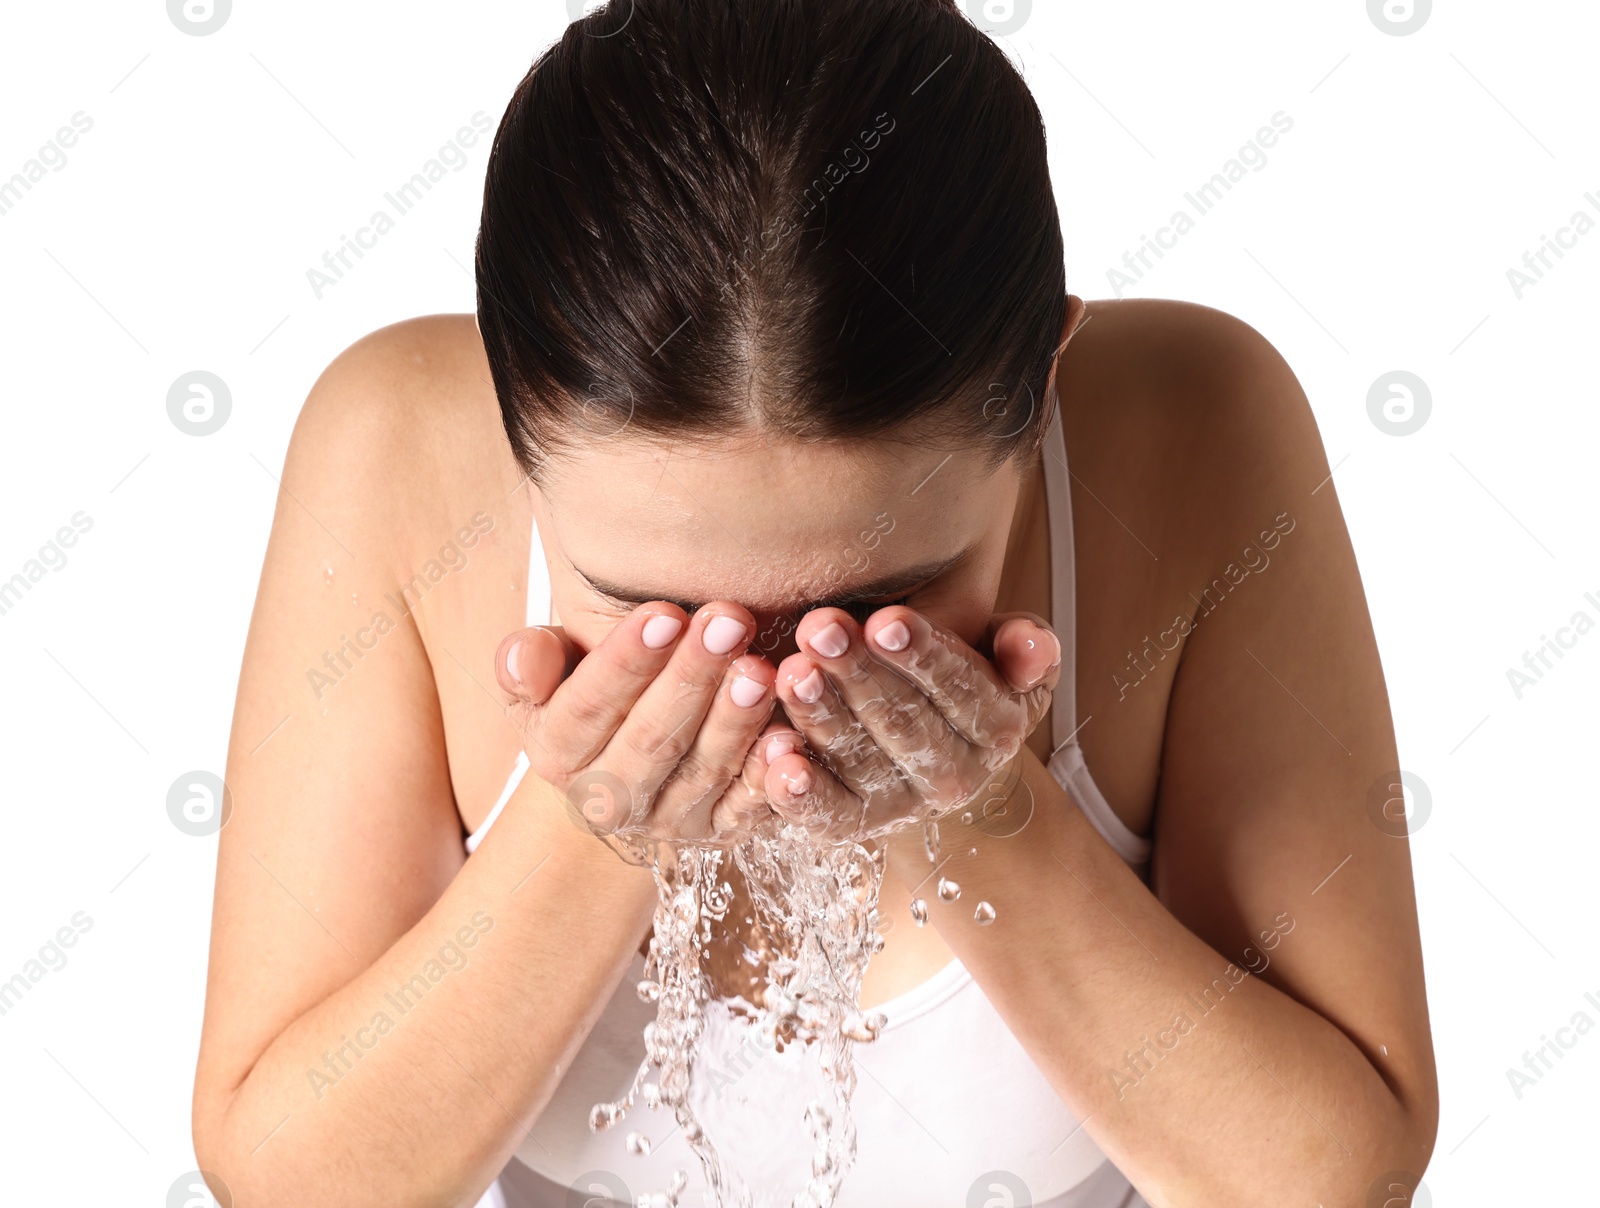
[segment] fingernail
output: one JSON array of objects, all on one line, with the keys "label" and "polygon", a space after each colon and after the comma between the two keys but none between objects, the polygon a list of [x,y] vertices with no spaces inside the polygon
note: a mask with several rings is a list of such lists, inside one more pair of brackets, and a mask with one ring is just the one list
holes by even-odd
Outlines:
[{"label": "fingernail", "polygon": [[746,626],[735,618],[720,615],[713,618],[704,629],[702,639],[705,649],[711,653],[720,655],[727,653],[742,641],[746,633]]},{"label": "fingernail", "polygon": [[741,674],[736,676],[730,687],[730,696],[736,705],[747,708],[756,704],[765,696],[766,686],[758,681]]},{"label": "fingernail", "polygon": [[812,636],[809,642],[811,648],[825,657],[836,658],[844,654],[848,647],[848,635],[837,622],[833,622]]},{"label": "fingernail", "polygon": [[769,739],[764,750],[764,762],[769,765],[784,755],[792,753],[798,749],[795,736],[787,734],[779,734]]},{"label": "fingernail", "polygon": [[642,640],[645,646],[652,649],[660,649],[671,643],[682,629],[682,620],[668,615],[656,615],[646,622],[641,633]]},{"label": "fingernail", "polygon": [[788,778],[787,786],[789,794],[797,797],[804,795],[808,790],[811,784],[811,774],[808,768],[802,770]]},{"label": "fingernail", "polygon": [[877,632],[876,639],[877,644],[889,651],[896,652],[903,650],[909,644],[910,636],[908,628],[903,622],[896,620],[885,626]]},{"label": "fingernail", "polygon": [[525,643],[525,639],[520,639],[511,645],[505,657],[505,665],[507,673],[513,682],[519,685],[523,683],[519,668],[520,651]]},{"label": "fingernail", "polygon": [[813,669],[812,673],[794,685],[794,692],[797,698],[806,703],[815,703],[822,694],[824,682],[819,669]]},{"label": "fingernail", "polygon": [[1060,660],[1061,650],[1059,639],[1049,630],[1034,624],[1033,627],[1037,636],[1033,639],[1035,647],[1046,652],[1052,665]]}]

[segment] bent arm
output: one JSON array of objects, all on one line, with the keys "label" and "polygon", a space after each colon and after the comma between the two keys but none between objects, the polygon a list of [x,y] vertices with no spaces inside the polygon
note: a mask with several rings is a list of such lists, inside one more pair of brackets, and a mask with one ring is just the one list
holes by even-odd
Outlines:
[{"label": "bent arm", "polygon": [[[400,325],[367,338],[339,357],[314,387],[292,439],[242,668],[226,776],[234,810],[220,837],[206,1009],[193,1098],[194,1146],[201,1166],[225,1180],[238,1204],[471,1205],[526,1136],[648,927],[655,890],[648,872],[628,866],[570,824],[553,789],[530,773],[470,860],[464,854],[427,631],[431,609],[464,608],[465,575],[446,580],[410,611],[396,611],[390,596],[481,501],[453,499],[433,511],[412,484],[429,480],[439,400],[461,371],[418,377],[434,352],[415,325]],[[363,627],[378,640],[341,663],[342,636]],[[490,652],[459,651],[491,684]]]},{"label": "bent arm", "polygon": [[[1256,333],[1220,315],[1202,346],[1231,366],[1206,392],[1192,391],[1191,497],[1205,499],[1206,550],[1192,561],[1221,576],[1217,603],[1190,624],[1164,720],[1151,887],[1122,862],[1031,752],[1023,751],[1026,790],[1014,809],[1033,820],[1013,838],[974,836],[977,857],[956,856],[945,872],[998,911],[991,927],[973,928],[969,910],[930,899],[931,918],[1082,1125],[1154,1205],[1359,1204],[1378,1186],[1414,1189],[1434,1146],[1438,1100],[1407,840],[1369,815],[1374,790],[1391,782],[1398,760],[1381,667],[1355,560],[1308,405],[1287,367]],[[912,838],[899,837],[893,860],[911,882],[928,870]],[[948,845],[965,853],[967,828],[957,827]]]},{"label": "bent arm", "polygon": [[[532,1128],[626,967],[649,921],[656,894],[649,878],[557,818],[562,806],[548,786],[530,776],[438,901],[368,966],[277,1033],[234,1088],[218,1075],[232,1053],[203,1053],[195,1103],[196,1151],[202,1168],[222,1175],[239,1203],[429,1206],[474,1204]],[[319,941],[313,923],[290,920],[294,935],[277,937],[331,959],[339,941],[333,924]],[[243,994],[219,1005],[224,1012],[250,1008]],[[343,962],[353,968],[362,958],[353,949]],[[222,933],[219,946],[237,942]]]}]

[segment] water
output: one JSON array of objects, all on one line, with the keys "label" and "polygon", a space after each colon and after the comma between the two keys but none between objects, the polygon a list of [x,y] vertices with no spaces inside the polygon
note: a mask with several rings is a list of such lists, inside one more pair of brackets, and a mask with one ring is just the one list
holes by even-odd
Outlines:
[{"label": "water", "polygon": [[[886,860],[882,844],[870,849],[860,841],[829,843],[773,816],[732,850],[683,845],[657,848],[651,864],[659,895],[639,993],[642,1001],[656,1004],[657,1018],[643,1029],[645,1056],[624,1098],[594,1106],[588,1123],[596,1131],[617,1126],[637,1101],[670,1109],[685,1140],[702,1164],[712,1208],[831,1208],[858,1152],[851,1102],[856,1083],[852,1046],[875,1041],[885,1016],[859,1009],[861,986],[869,961],[883,946],[877,904]],[[706,1038],[714,1045],[740,1033],[778,1054],[800,1055],[801,1062],[765,1057],[763,1099],[731,1109],[695,1079],[697,1049]],[[961,898],[961,885],[938,874],[941,840],[938,819],[964,803],[949,803],[860,838],[866,841],[919,821],[938,900],[952,904]],[[717,992],[710,972],[716,958],[730,954],[748,984],[728,995]],[[667,1189],[650,1193],[638,1202],[677,1208],[688,1177],[678,1170]],[[909,911],[919,928],[929,920],[929,902],[914,896]],[[972,916],[977,925],[991,924],[997,916],[991,903],[978,901]],[[631,1131],[625,1145],[632,1154],[649,1155],[651,1140]],[[733,873],[745,886],[747,898],[735,901]]]},{"label": "water", "polygon": [[[752,1208],[759,1204],[786,1204],[793,1208],[828,1208],[857,1154],[851,1100],[856,1081],[852,1047],[876,1039],[884,1016],[859,1010],[861,983],[871,956],[882,949],[877,904],[885,857],[857,843],[827,844],[803,829],[772,818],[732,851],[684,845],[660,851],[653,867],[659,902],[638,995],[657,1006],[657,1018],[644,1029],[645,1055],[628,1093],[616,1102],[595,1105],[589,1127],[599,1130],[618,1126],[638,1099],[668,1107],[705,1172],[711,1203],[719,1208]],[[695,1050],[706,1030],[709,1004],[719,1022],[731,1014],[775,1052],[799,1045],[819,1075],[803,1100],[765,1105],[769,1121],[791,1120],[805,1169],[792,1189],[752,1185],[737,1160],[725,1156],[705,1120],[706,1096],[694,1083]],[[745,884],[760,951],[761,971],[750,994],[716,1002],[708,967],[715,945],[725,941],[734,897],[729,862]],[[648,1199],[675,1208],[687,1179],[674,1178],[672,1186]],[[635,1131],[626,1138],[630,1153],[648,1154],[650,1140]]]}]

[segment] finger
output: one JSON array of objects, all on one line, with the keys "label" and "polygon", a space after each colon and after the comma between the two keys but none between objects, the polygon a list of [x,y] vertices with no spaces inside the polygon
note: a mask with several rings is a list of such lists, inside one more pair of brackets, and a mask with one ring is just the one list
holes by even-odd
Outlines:
[{"label": "finger", "polygon": [[544,704],[575,667],[583,655],[566,636],[563,627],[543,626],[516,630],[502,639],[495,656],[496,681],[513,703]]},{"label": "finger", "polygon": [[[916,685],[959,736],[969,743],[1009,759],[1048,708],[1058,668],[1028,692],[1015,692],[986,658],[955,635],[914,610],[903,606],[890,606],[869,617],[865,629],[865,644],[874,656]],[[1010,649],[1011,636],[1002,633],[1003,648]]]},{"label": "finger", "polygon": [[[550,694],[547,703],[529,722],[528,733],[547,763],[565,766],[534,768],[542,775],[559,777],[563,782],[591,762],[593,755],[608,742],[639,697],[673,656],[688,617],[681,608],[667,602],[652,602],[634,609],[611,630],[598,646],[578,660],[570,673]],[[560,640],[570,645],[563,632]]]},{"label": "finger", "polygon": [[757,752],[761,757],[761,774],[764,781],[765,768],[783,754],[793,752],[806,752],[806,737],[787,723],[787,719],[773,719],[764,730],[757,745]]},{"label": "finger", "polygon": [[[912,794],[912,789],[899,765],[847,703],[838,684],[819,666],[823,661],[798,652],[785,659],[778,669],[778,697],[795,728],[804,735],[810,750],[857,796],[897,806]],[[881,678],[896,679],[893,673],[878,669]],[[857,697],[868,696],[867,690],[856,688]]]},{"label": "finger", "polygon": [[800,753],[790,752],[782,755],[766,768],[766,793],[774,811],[787,821],[804,826],[816,836],[834,842],[860,838],[867,828],[868,802],[854,793],[825,767]]},{"label": "finger", "polygon": [[[984,633],[983,648],[990,652],[995,667],[1015,691],[1026,691],[1045,683],[1051,672],[1059,672],[1061,663],[1061,645],[1049,624],[1035,613],[997,614],[989,620]],[[1058,681],[1050,679],[1049,686],[1053,689]]]},{"label": "finger", "polygon": [[[873,742],[904,775],[925,786],[932,771],[966,758],[965,744],[931,703],[921,687],[874,657],[864,640],[861,629],[847,613],[838,609],[817,609],[802,620],[796,635],[806,656],[823,668],[845,706],[862,725]],[[865,796],[872,796],[871,786],[853,782],[847,769],[843,778]]]},{"label": "finger", "polygon": [[[661,785],[652,804],[651,833],[704,839],[714,833],[713,810],[743,773],[760,732],[770,716],[775,700],[772,687],[777,671],[760,655],[744,654],[730,663],[689,747]],[[743,803],[745,810],[764,803],[764,795]]]},{"label": "finger", "polygon": [[[633,822],[642,822],[657,792],[693,746],[698,731],[724,681],[727,668],[744,653],[756,631],[753,615],[736,603],[718,600],[699,609],[673,650],[672,657],[640,694],[593,762],[621,778],[635,796]],[[747,741],[753,740],[756,730],[751,731]]]},{"label": "finger", "polygon": [[768,764],[780,755],[804,749],[804,737],[783,722],[769,721],[747,752],[740,775],[714,806],[711,813],[711,842],[721,845],[732,845],[762,821],[774,816],[765,787]]}]

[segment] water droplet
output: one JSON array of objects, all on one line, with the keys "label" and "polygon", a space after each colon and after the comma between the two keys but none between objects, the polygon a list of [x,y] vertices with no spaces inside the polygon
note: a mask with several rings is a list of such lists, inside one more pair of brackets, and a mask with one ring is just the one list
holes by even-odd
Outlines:
[{"label": "water droplet", "polygon": [[637,1131],[628,1133],[625,1141],[626,1147],[630,1153],[639,1156],[648,1156],[651,1151],[651,1143],[648,1137]]},{"label": "water droplet", "polygon": [[609,1128],[622,1118],[622,1110],[614,1103],[602,1103],[594,1106],[591,1110],[589,1118],[589,1126],[592,1132],[604,1131]]},{"label": "water droplet", "polygon": [[966,825],[972,824],[974,817],[973,812],[969,810],[962,813],[960,817],[961,822]]},{"label": "water droplet", "polygon": [[924,824],[924,831],[923,835],[925,852],[930,863],[937,862],[939,851],[939,828],[937,822],[931,819]]},{"label": "water droplet", "polygon": [[941,900],[948,903],[958,900],[961,892],[961,887],[957,882],[941,877],[938,883],[937,890],[938,895]]},{"label": "water droplet", "polygon": [[914,898],[910,904],[910,911],[916,925],[920,927],[925,925],[929,917],[927,903],[922,898]]},{"label": "water droplet", "polygon": [[846,1021],[843,1028],[843,1034],[851,1040],[860,1043],[869,1043],[876,1040],[886,1017],[879,1011],[868,1015],[852,1014]]},{"label": "water droplet", "polygon": [[832,1114],[820,1100],[812,1100],[808,1105],[805,1111],[805,1117],[808,1122],[825,1129],[832,1120]]},{"label": "water droplet", "polygon": [[659,1084],[652,1082],[647,1082],[641,1088],[641,1097],[647,1107],[653,1110],[659,1107],[661,1102],[661,1094]]},{"label": "water droplet", "polygon": [[996,913],[991,904],[986,901],[980,901],[976,907],[974,915],[975,921],[980,925],[988,925],[994,921]]},{"label": "water droplet", "polygon": [[650,1003],[659,1001],[661,990],[660,984],[654,980],[644,979],[637,984],[636,990],[638,998],[642,1002]]}]

